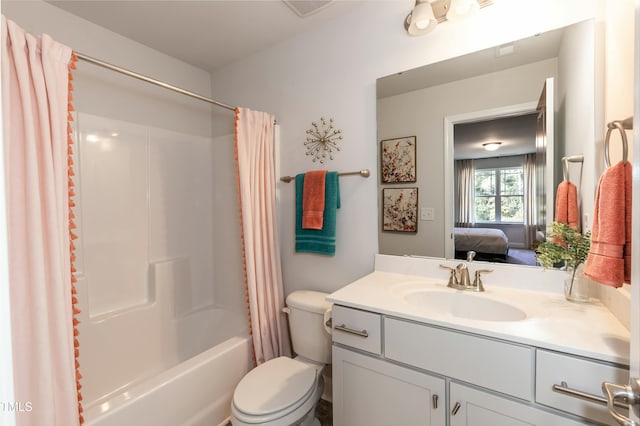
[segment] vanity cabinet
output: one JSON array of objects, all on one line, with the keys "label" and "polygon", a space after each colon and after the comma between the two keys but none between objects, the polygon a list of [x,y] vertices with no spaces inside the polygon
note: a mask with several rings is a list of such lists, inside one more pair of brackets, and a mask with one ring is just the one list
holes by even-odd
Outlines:
[{"label": "vanity cabinet", "polygon": [[445,406],[445,379],[390,363],[386,361],[339,347],[333,346],[333,424],[337,426],[380,426],[401,425],[444,426],[446,417]]},{"label": "vanity cabinet", "polygon": [[588,424],[584,422],[571,419],[519,402],[496,395],[492,393],[477,389],[454,382],[450,386],[450,426],[572,426]]},{"label": "vanity cabinet", "polygon": [[593,396],[599,395],[602,381],[622,382],[628,371],[623,367],[466,332],[338,305],[333,306],[333,401],[335,426],[441,425],[460,426],[513,426],[528,425],[551,426],[572,426],[588,424],[616,424],[608,415],[606,407],[553,389],[554,385],[571,386]]}]

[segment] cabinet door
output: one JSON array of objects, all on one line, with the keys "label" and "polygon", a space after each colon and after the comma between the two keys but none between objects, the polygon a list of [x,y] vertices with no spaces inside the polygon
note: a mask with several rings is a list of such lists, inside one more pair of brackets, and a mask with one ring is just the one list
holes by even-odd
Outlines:
[{"label": "cabinet door", "polygon": [[450,426],[561,426],[576,426],[586,424],[563,416],[554,414],[486,392],[471,388],[452,382],[450,386]]},{"label": "cabinet door", "polygon": [[345,349],[333,346],[333,426],[379,426],[400,425],[423,426],[445,426],[445,379],[435,377]]}]

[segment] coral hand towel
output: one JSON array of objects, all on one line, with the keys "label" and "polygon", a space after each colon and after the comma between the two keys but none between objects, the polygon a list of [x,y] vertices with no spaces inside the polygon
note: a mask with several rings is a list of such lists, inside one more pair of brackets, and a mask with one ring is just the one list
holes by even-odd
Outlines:
[{"label": "coral hand towel", "polygon": [[574,228],[578,228],[579,218],[577,189],[576,185],[571,182],[565,180],[559,184],[556,194],[556,204],[555,221],[564,223]]},{"label": "coral hand towel", "polygon": [[321,230],[323,227],[323,218],[325,202],[325,184],[326,170],[309,171],[305,174],[303,190],[302,225],[302,229],[310,229]]},{"label": "coral hand towel", "polygon": [[594,219],[591,248],[586,262],[584,274],[589,278],[600,283],[619,288],[625,280],[625,261],[627,246],[626,240],[630,240],[630,226],[631,222],[630,205],[627,210],[627,198],[630,198],[631,177],[631,165],[620,162],[607,170],[600,178],[595,201]]}]

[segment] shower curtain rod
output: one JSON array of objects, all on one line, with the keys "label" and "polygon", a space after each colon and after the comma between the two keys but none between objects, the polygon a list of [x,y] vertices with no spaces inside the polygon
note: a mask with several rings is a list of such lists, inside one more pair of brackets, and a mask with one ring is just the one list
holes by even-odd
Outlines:
[{"label": "shower curtain rod", "polygon": [[75,56],[79,59],[102,67],[152,84],[174,91],[217,106],[233,111],[235,111],[236,107],[228,105],[218,101],[178,87],[126,69],[75,51],[74,50]]}]

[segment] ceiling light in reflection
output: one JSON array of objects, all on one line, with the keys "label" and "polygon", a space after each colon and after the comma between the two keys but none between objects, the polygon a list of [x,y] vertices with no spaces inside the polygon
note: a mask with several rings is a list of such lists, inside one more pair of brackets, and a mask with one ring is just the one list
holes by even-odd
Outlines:
[{"label": "ceiling light in reflection", "polygon": [[88,142],[94,143],[99,141],[101,139],[95,134],[88,134],[85,139]]},{"label": "ceiling light in reflection", "polygon": [[500,147],[501,143],[502,142],[495,141],[497,142],[493,142],[483,143],[482,145],[485,150],[490,151],[495,151]]}]

